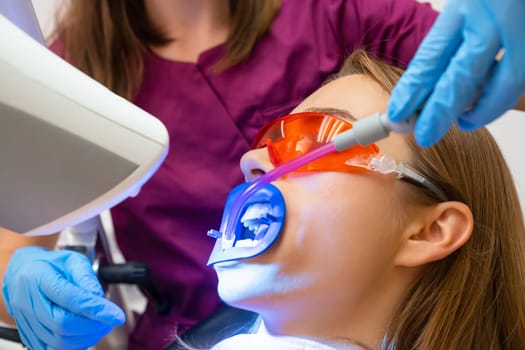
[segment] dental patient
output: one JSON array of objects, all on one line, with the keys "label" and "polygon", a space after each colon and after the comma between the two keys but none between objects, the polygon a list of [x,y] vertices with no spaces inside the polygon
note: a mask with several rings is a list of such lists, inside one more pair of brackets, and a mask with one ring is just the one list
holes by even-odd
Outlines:
[{"label": "dental patient", "polygon": [[[411,136],[394,134],[377,143],[325,156],[274,181],[255,194],[245,203],[240,218],[232,218],[229,211],[245,185],[233,190],[227,202],[220,233],[210,260],[218,276],[220,298],[230,305],[259,313],[259,321],[253,325],[253,334],[237,335],[221,342],[212,349],[425,349],[521,349],[525,343],[525,276],[524,245],[525,233],[522,213],[513,180],[497,145],[486,129],[464,134],[453,128],[440,143],[430,148],[418,148]],[[353,122],[376,112],[385,112],[391,89],[402,72],[358,50],[350,57],[337,75],[305,100],[289,115],[276,120],[261,130],[252,149],[241,159],[241,169],[249,182],[287,161],[327,143],[337,134],[352,127]],[[236,220],[234,233],[223,232],[226,220]]]}]

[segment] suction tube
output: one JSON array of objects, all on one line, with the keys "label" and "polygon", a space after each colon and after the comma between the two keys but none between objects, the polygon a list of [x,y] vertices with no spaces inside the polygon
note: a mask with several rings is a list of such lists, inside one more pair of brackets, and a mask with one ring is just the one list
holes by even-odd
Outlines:
[{"label": "suction tube", "polygon": [[377,113],[353,123],[352,129],[335,136],[333,140],[317,149],[284,163],[261,176],[251,183],[239,196],[233,205],[231,211],[224,214],[229,216],[226,221],[225,233],[223,231],[224,239],[230,240],[235,231],[235,226],[241,215],[241,211],[244,205],[251,196],[264,186],[280,177],[330,153],[343,151],[358,144],[364,146],[378,141],[388,136],[391,130],[398,133],[407,133],[413,130],[413,126],[415,122],[415,117],[411,118],[404,122],[400,123],[394,123],[390,122],[386,114]]}]

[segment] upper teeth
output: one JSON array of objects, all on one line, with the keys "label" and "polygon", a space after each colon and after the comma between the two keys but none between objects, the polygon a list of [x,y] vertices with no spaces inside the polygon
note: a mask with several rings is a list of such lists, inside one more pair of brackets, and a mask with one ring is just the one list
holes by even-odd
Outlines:
[{"label": "upper teeth", "polygon": [[268,203],[257,203],[249,206],[246,210],[241,220],[241,221],[255,218],[259,218],[264,216],[268,214],[271,208],[270,207]]},{"label": "upper teeth", "polygon": [[255,231],[260,225],[269,220],[263,220],[268,217],[271,209],[270,205],[267,203],[257,203],[248,207],[240,221],[243,223],[244,227],[247,227],[250,231]]},{"label": "upper teeth", "polygon": [[241,219],[243,226],[252,232],[255,240],[258,240],[262,238],[275,218],[271,214],[271,206],[267,203],[258,203],[252,205],[248,207],[245,213]]}]

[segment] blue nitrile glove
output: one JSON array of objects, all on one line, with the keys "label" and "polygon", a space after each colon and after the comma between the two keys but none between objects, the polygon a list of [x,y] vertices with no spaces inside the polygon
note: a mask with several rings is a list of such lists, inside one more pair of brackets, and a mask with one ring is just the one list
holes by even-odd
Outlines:
[{"label": "blue nitrile glove", "polygon": [[67,349],[85,349],[94,345],[114,327],[124,323],[125,317],[122,310],[104,297],[104,293],[87,257],[79,253],[65,250],[51,251],[38,247],[26,247],[17,250],[11,258],[4,277],[2,290],[8,313],[15,318],[22,341],[32,350]]},{"label": "blue nitrile glove", "polygon": [[[525,91],[525,0],[449,0],[399,82],[394,88],[388,108],[389,117],[393,122],[407,119],[424,105],[415,126],[415,138],[422,146],[429,146],[440,140],[452,124],[457,120],[459,127],[464,130],[473,130],[487,124],[515,105],[518,99]],[[503,58],[495,64],[495,58],[501,47],[505,50]],[[479,98],[470,111],[465,112],[480,92]]]}]

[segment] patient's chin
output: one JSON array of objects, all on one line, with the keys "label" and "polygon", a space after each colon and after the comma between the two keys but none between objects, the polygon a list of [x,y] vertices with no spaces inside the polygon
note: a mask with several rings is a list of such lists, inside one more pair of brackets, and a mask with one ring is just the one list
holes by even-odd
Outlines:
[{"label": "patient's chin", "polygon": [[266,264],[255,264],[241,259],[238,264],[222,266],[215,266],[218,278],[218,292],[219,296],[224,302],[233,306],[257,312],[270,308],[293,296],[306,290],[313,284],[315,284],[315,276],[308,274],[294,274],[290,275],[283,273],[281,264],[276,263]]},{"label": "patient's chin", "polygon": [[218,278],[218,293],[220,298],[225,302],[233,306],[239,306],[239,304],[243,304],[248,300],[258,296],[262,293],[265,294],[263,288],[261,288],[261,279],[255,274],[247,271],[229,270],[217,271]]},{"label": "patient's chin", "polygon": [[236,307],[247,307],[250,305],[257,304],[263,299],[274,296],[278,291],[274,289],[278,284],[278,276],[279,266],[276,264],[251,264],[242,262],[236,265],[222,268],[217,266],[216,270],[218,278],[218,293],[220,298],[225,302]]}]

